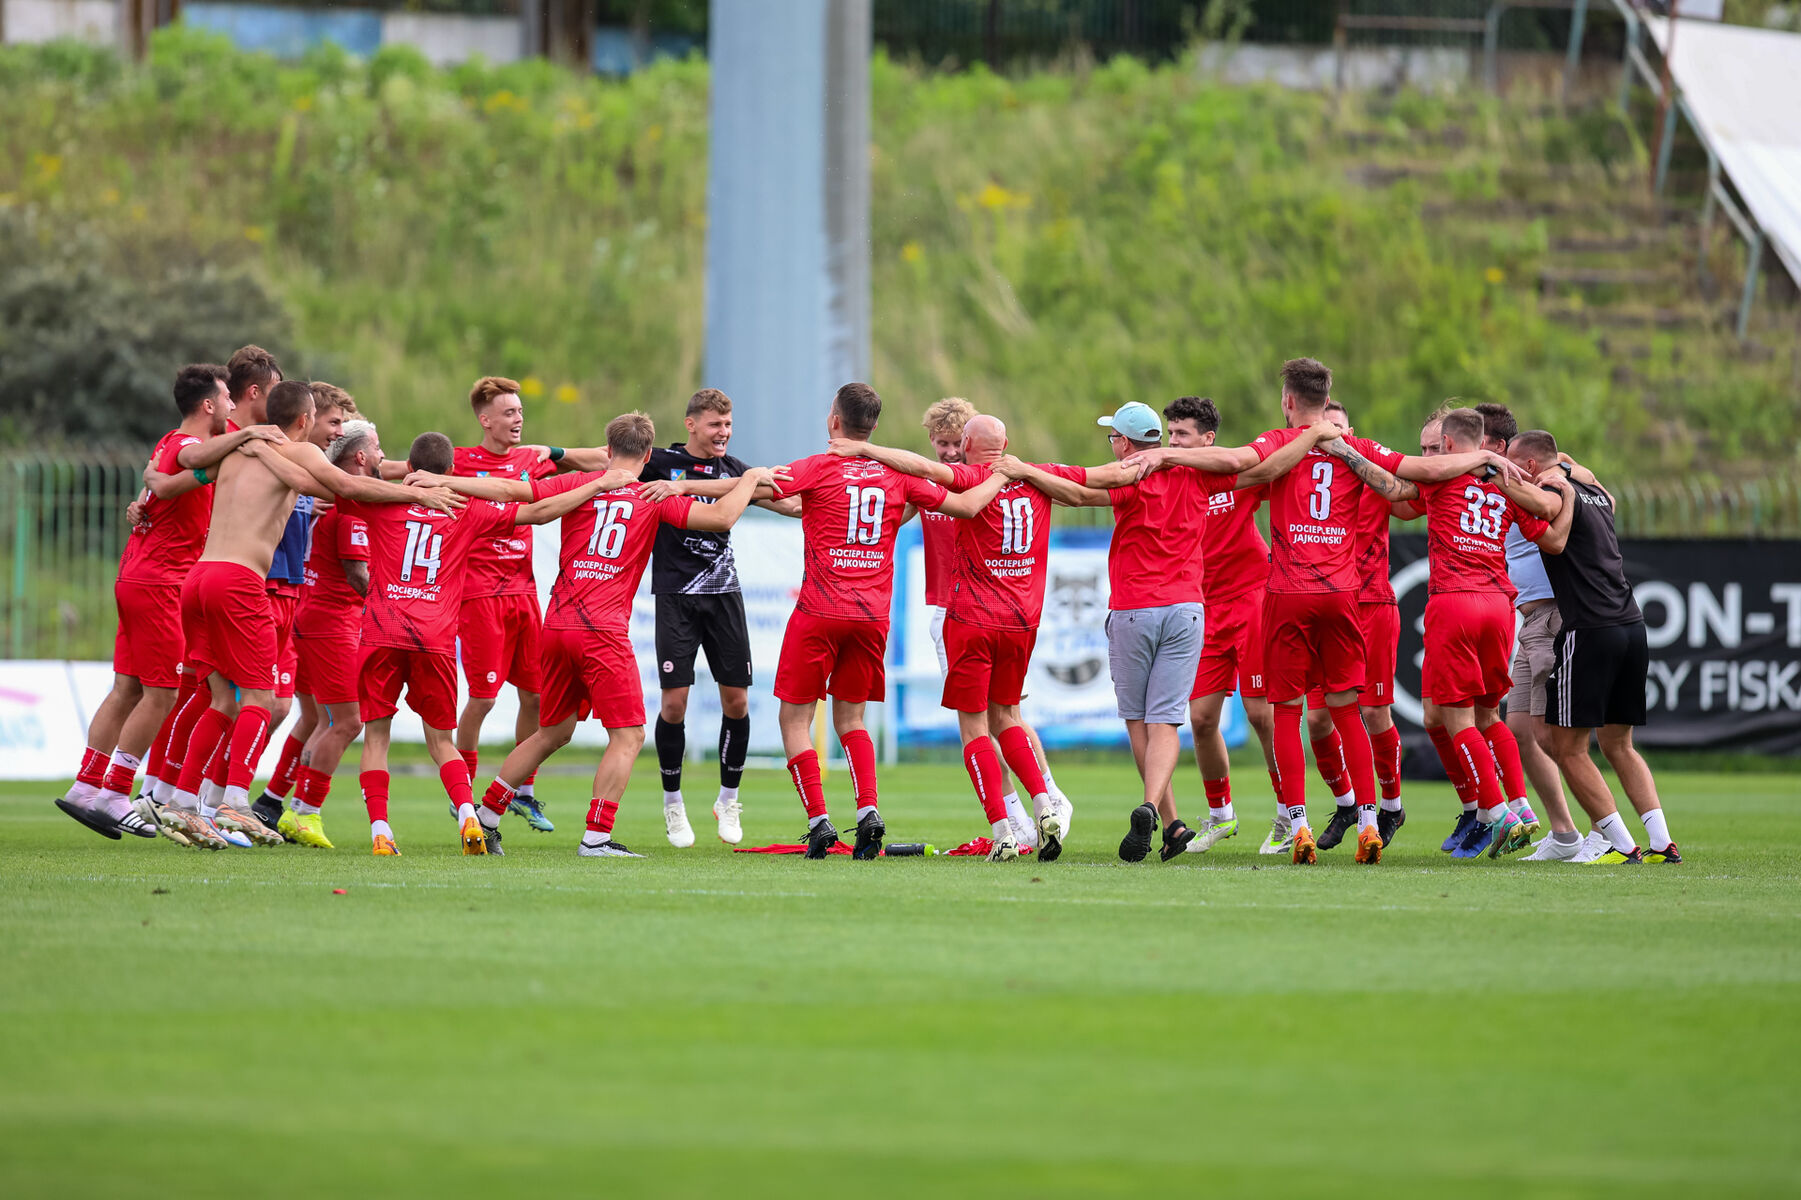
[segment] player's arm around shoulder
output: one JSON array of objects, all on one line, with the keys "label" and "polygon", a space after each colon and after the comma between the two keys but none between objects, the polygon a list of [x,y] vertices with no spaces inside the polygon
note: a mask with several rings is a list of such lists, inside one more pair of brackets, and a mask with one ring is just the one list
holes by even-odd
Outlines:
[{"label": "player's arm around shoulder", "polygon": [[419,504],[439,511],[454,513],[465,505],[463,498],[443,487],[420,488],[369,477],[352,475],[331,464],[320,449],[310,442],[288,443],[277,448],[278,452],[303,469],[311,476],[315,486],[324,490],[306,493],[328,499],[334,496],[365,504],[402,503]]},{"label": "player's arm around shoulder", "polygon": [[[1069,472],[1070,477],[1080,473],[1080,480],[1045,471],[1032,464],[1025,463],[1014,456],[1006,455],[992,464],[994,471],[1011,479],[1025,481],[1047,496],[1055,503],[1070,507],[1111,507],[1112,497],[1104,487],[1094,482],[1096,471],[1106,472],[1121,465],[1109,463],[1106,468],[1072,468]],[[1131,480],[1137,477],[1134,469]]]},{"label": "player's arm around shoulder", "polygon": [[990,503],[1010,480],[998,471],[991,471],[987,479],[963,492],[947,492],[943,501],[934,507],[933,511],[959,518],[967,518],[975,516]]},{"label": "player's arm around shoulder", "polygon": [[758,492],[768,486],[770,471],[766,468],[751,468],[735,481],[731,491],[711,505],[691,505],[685,515],[685,527],[699,531],[722,532],[730,529],[742,515]]},{"label": "player's arm around shoulder", "polygon": [[1494,481],[1503,493],[1520,511],[1544,522],[1552,522],[1563,505],[1561,493],[1546,490],[1532,482],[1507,474],[1497,474]]},{"label": "player's arm around shoulder", "polygon": [[1255,445],[1233,448],[1210,447],[1205,450],[1219,450],[1237,465],[1230,470],[1204,466],[1200,468],[1221,475],[1238,474],[1234,491],[1261,485],[1288,473],[1309,453],[1316,449],[1329,449],[1330,445],[1342,441],[1341,430],[1331,422],[1321,418],[1275,449],[1265,452]]},{"label": "player's arm around shoulder", "polygon": [[1340,438],[1325,446],[1325,452],[1341,461],[1367,486],[1391,502],[1419,500],[1421,494],[1420,488],[1411,480],[1398,477],[1363,455],[1350,441]]},{"label": "player's arm around shoulder", "polygon": [[828,445],[828,452],[834,456],[847,458],[862,457],[869,458],[893,470],[920,478],[929,479],[945,487],[951,487],[955,477],[953,469],[948,465],[907,450],[851,439],[833,439]]},{"label": "player's arm around shoulder", "polygon": [[500,503],[531,503],[534,498],[533,484],[520,480],[495,476],[477,477],[443,475],[422,471],[404,472],[404,483],[416,487],[442,487],[468,497]]},{"label": "player's arm around shoulder", "polygon": [[319,498],[330,498],[332,494],[327,487],[319,482],[312,471],[301,461],[303,450],[309,450],[324,462],[321,452],[309,442],[287,442],[276,444],[249,440],[240,446],[240,452],[258,459],[285,486],[301,494]]},{"label": "player's arm around shoulder", "polygon": [[1558,508],[1541,534],[1533,539],[1542,553],[1563,554],[1573,525],[1576,506],[1574,486],[1561,467],[1555,467],[1540,475],[1538,482],[1541,488],[1550,489],[1558,498]]}]

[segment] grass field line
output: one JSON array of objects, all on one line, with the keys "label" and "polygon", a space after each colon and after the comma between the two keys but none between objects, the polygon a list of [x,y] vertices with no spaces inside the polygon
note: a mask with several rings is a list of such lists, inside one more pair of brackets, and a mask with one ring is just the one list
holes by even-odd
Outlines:
[{"label": "grass field line", "polygon": [[[40,882],[235,885],[290,888],[300,890],[332,887],[429,890],[550,891],[589,895],[685,895],[767,899],[820,899],[822,893],[784,890],[584,886],[562,883],[528,884],[513,888],[494,881],[449,882],[441,881],[367,881],[190,877],[173,874],[61,874],[34,877]],[[1003,893],[964,899],[979,902],[1036,905],[1060,905],[1188,910],[1199,909],[1341,912],[1473,913],[1489,911],[1489,905],[1426,905],[1198,899],[1187,900],[1152,897],[1024,895]],[[1640,916],[1634,908],[1575,906],[1558,910],[1566,915]],[[936,903],[943,899],[935,895],[899,895],[883,897],[889,902]],[[1770,911],[1761,915],[1793,920],[1801,917],[1801,911]],[[1689,900],[1696,907],[1717,906],[1716,902]],[[1690,879],[1705,880],[1731,877],[1684,876]]]}]

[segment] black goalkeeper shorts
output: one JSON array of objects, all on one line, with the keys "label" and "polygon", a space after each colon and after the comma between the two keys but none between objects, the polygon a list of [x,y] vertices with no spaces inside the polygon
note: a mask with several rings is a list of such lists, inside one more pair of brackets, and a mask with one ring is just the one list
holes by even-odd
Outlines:
[{"label": "black goalkeeper shorts", "polygon": [[709,669],[717,685],[748,688],[753,685],[747,622],[742,593],[734,592],[710,594],[662,594],[656,596],[656,648],[659,685],[662,690],[692,686],[697,651],[704,649]]}]

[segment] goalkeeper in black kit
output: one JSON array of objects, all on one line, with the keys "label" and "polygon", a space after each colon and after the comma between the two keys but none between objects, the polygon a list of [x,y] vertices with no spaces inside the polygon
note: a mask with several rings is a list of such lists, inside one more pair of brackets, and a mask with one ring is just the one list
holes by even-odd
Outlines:
[{"label": "goalkeeper in black kit", "polygon": [[[729,534],[687,530],[665,525],[657,534],[652,561],[652,586],[656,607],[656,658],[662,700],[654,734],[663,789],[666,833],[671,846],[684,849],[696,843],[681,790],[686,741],[685,720],[697,653],[703,650],[720,694],[722,713],[718,744],[720,787],[713,809],[720,840],[733,845],[742,842],[742,811],[738,793],[748,745],[752,667],[746,613]],[[721,390],[706,388],[690,397],[685,416],[686,442],[653,450],[641,477],[644,481],[669,481],[675,491],[711,502],[706,489],[689,490],[687,484],[736,479],[747,471],[746,463],[726,453],[732,433],[732,402]],[[789,515],[799,515],[796,501],[762,501],[761,506]]]}]

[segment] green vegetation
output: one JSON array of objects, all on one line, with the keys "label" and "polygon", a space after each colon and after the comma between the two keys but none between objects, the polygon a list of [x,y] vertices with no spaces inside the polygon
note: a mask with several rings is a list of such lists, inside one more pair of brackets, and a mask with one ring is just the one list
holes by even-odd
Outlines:
[{"label": "green vegetation", "polygon": [[[1435,850],[1454,803],[1447,787],[1410,787],[1413,818],[1386,865],[1357,869],[1337,850],[1311,871],[1254,855],[1255,829],[1203,860],[1126,867],[1111,858],[1130,790],[1127,764],[1059,771],[1079,805],[1073,849],[1057,864],[905,859],[870,864],[734,855],[710,838],[680,854],[662,842],[653,760],[645,762],[621,816],[621,838],[653,856],[639,863],[575,858],[582,780],[545,780],[557,834],[536,837],[510,819],[505,860],[457,858],[435,779],[401,778],[394,817],[405,858],[372,860],[348,767],[326,812],[338,851],[274,850],[204,856],[161,842],[104,843],[51,808],[47,786],[0,785],[0,1008],[9,1023],[0,1194],[67,1197],[570,1194],[737,1196],[1167,1195],[1173,1190],[1304,1196],[1746,1196],[1784,1193],[1801,1169],[1791,1065],[1800,1049],[1792,779],[1685,775],[1661,780],[1688,863],[1633,869],[1448,861]],[[884,775],[884,805],[896,834],[950,844],[981,824],[960,770],[909,766]],[[799,807],[780,772],[752,772],[745,795],[752,840],[795,836]],[[1250,783],[1241,813],[1254,825],[1268,794]]]},{"label": "green vegetation", "polygon": [[[1600,334],[1582,322],[1634,298],[1540,286],[1566,212],[1583,230],[1644,223],[1643,147],[1609,114],[1547,115],[1535,106],[1408,96],[1360,101],[1211,83],[1185,65],[1151,68],[1133,59],[1018,77],[925,74],[878,57],[873,69],[874,382],[891,401],[895,437],[931,399],[957,392],[1012,419],[1021,451],[1081,460],[1101,455],[1091,417],[1124,399],[1211,393],[1228,411],[1228,437],[1274,422],[1273,375],[1282,358],[1310,352],[1332,364],[1361,431],[1408,445],[1420,414],[1448,395],[1506,400],[1608,470],[1700,467],[1736,476],[1796,461],[1793,337],[1772,317],[1754,354],[1711,325],[1692,330]],[[291,315],[298,370],[344,382],[375,415],[409,429],[451,423],[473,376],[498,371],[526,381],[534,436],[571,443],[595,439],[609,414],[638,405],[668,423],[702,375],[707,66],[665,62],[620,82],[579,78],[538,62],[432,70],[414,50],[390,46],[365,65],[327,48],[293,65],[235,51],[220,39],[176,28],[160,34],[143,70],[70,44],[0,50],[0,219],[28,213],[38,236],[94,238],[260,279]],[[1679,239],[1646,252],[1656,264],[1682,259]]]}]

